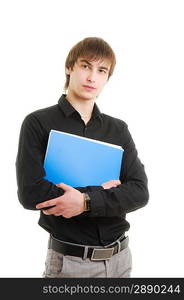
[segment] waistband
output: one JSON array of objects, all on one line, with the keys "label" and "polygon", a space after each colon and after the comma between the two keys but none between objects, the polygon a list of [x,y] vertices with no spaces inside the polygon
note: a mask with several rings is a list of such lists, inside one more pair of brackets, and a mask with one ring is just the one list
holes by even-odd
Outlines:
[{"label": "waistband", "polygon": [[111,244],[108,245],[103,247],[99,246],[92,246],[75,244],[62,241],[55,238],[51,235],[49,241],[48,248],[56,251],[65,255],[80,257],[84,259],[88,258],[94,261],[110,259],[112,256],[118,253],[124,249],[128,247],[129,239],[129,237],[122,236],[117,240]]}]

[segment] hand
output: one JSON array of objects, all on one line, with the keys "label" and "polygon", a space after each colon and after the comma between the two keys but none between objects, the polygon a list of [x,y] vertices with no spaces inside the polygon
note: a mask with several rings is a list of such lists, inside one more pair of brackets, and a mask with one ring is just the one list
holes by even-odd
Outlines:
[{"label": "hand", "polygon": [[105,189],[108,189],[112,187],[116,187],[121,184],[121,181],[119,180],[110,180],[100,185]]},{"label": "hand", "polygon": [[[57,186],[61,188],[65,191],[64,195],[41,203],[37,205],[36,206],[37,209],[43,209],[43,214],[49,215],[53,215],[58,216],[62,215],[66,218],[70,218],[77,215],[81,214],[84,210],[84,199],[83,194],[79,191],[70,186],[63,183],[57,184]],[[45,208],[50,206],[54,206],[54,207],[44,210],[44,207]]]}]

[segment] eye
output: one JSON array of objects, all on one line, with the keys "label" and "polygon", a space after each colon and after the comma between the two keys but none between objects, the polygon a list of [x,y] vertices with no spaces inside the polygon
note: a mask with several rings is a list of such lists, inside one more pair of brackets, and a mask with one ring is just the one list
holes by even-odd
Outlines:
[{"label": "eye", "polygon": [[107,72],[107,71],[103,69],[99,69],[99,72],[102,73],[106,74]]},{"label": "eye", "polygon": [[89,68],[89,65],[85,64],[84,65],[83,63],[82,68],[87,69]]}]

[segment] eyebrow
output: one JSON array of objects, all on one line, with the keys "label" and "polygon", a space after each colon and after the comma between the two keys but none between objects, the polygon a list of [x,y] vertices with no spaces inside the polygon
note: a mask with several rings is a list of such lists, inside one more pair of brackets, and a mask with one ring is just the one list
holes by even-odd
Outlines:
[{"label": "eyebrow", "polygon": [[[91,66],[93,65],[88,61],[85,59],[80,59],[80,62],[83,62]],[[100,66],[100,69],[103,69],[109,71],[109,68],[104,66]]]}]

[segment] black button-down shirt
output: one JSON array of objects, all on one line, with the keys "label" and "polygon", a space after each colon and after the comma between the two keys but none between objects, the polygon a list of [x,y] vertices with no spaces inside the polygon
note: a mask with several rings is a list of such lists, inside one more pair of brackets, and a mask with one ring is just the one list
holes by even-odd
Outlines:
[{"label": "black button-down shirt", "polygon": [[59,239],[70,242],[82,244],[95,245],[105,245],[114,241],[129,229],[129,224],[126,220],[126,214],[144,206],[148,200],[147,177],[144,170],[144,167],[137,155],[137,150],[125,122],[102,113],[100,111],[95,103],[90,121],[86,125],[79,114],[69,102],[66,98],[66,95],[62,95],[57,104],[47,108],[38,110],[29,114],[24,120],[21,127],[16,165],[18,190],[18,198],[22,205],[27,209],[36,210],[36,204],[61,196],[65,192],[54,184],[44,179],[45,173],[43,165],[47,144],[49,134],[51,129],[58,130],[77,135],[86,137],[121,146],[124,150],[123,158],[120,177],[121,185],[109,189],[105,189],[101,186],[76,187],[79,191],[88,193],[91,199],[91,211],[83,213],[77,216],[70,218],[65,218],[62,216],[46,215],[40,212],[39,224],[54,236]]}]

